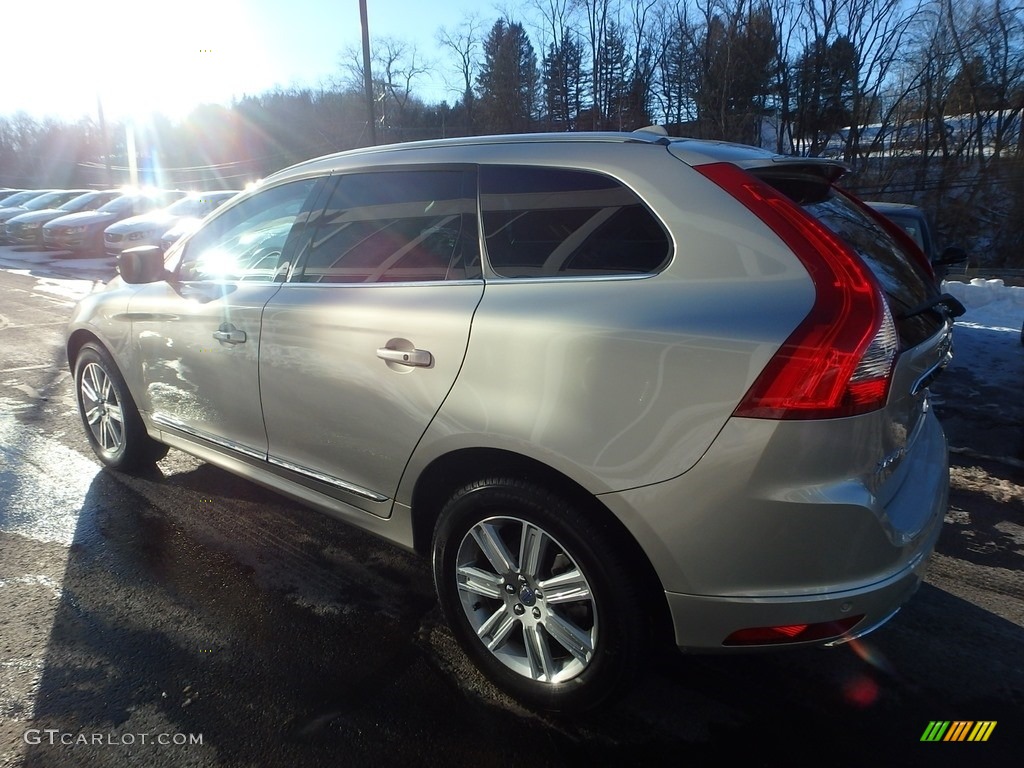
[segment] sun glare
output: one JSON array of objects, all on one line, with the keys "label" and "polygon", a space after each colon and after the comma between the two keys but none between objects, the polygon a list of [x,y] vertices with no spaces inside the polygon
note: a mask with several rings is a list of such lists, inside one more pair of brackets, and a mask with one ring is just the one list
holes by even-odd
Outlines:
[{"label": "sun glare", "polygon": [[60,3],[61,24],[49,24],[43,4],[14,4],[4,12],[6,30],[47,28],[47,51],[60,51],[55,57],[39,50],[37,35],[5,36],[5,58],[32,62],[4,97],[0,112],[23,110],[74,118],[96,114],[98,98],[108,119],[144,119],[156,111],[177,120],[202,101],[223,102],[272,79],[266,69],[274,65],[261,52],[268,50],[268,43],[247,19],[245,3],[240,0],[203,1],[181,0],[155,11],[155,5],[134,0],[109,0],[100,4]]}]

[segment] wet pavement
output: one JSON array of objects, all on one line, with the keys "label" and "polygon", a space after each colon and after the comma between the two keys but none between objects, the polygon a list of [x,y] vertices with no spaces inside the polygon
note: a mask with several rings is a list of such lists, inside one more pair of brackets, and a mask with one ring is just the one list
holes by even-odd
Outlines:
[{"label": "wet pavement", "polygon": [[[982,420],[1012,393],[953,368],[937,388],[954,448],[950,513],[925,586],[889,625],[857,643],[830,650],[810,649],[763,655],[686,657],[660,648],[630,697],[582,718],[554,718],[525,711],[494,690],[465,660],[439,618],[427,562],[172,449],[148,477],[131,477],[100,469],[84,439],[61,346],[63,326],[75,298],[112,274],[111,262],[61,259],[0,247],[0,766],[270,766],[359,765],[532,766],[588,764],[707,765],[871,764],[1010,765],[1024,750],[1024,472],[996,433],[1009,419]],[[986,743],[921,743],[922,733],[933,720],[997,722]]]}]

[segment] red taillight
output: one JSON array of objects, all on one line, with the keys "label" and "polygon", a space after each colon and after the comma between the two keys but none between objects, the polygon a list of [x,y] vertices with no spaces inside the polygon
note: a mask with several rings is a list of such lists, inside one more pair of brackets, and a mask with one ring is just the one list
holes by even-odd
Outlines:
[{"label": "red taillight", "polygon": [[877,282],[866,265],[838,236],[771,186],[729,163],[715,163],[694,168],[736,198],[776,233],[796,255],[810,275],[815,288],[815,301],[808,315],[793,332],[756,379],[734,412],[736,416],[773,419],[816,419],[852,416],[881,408],[886,402],[897,345],[896,328]]}]

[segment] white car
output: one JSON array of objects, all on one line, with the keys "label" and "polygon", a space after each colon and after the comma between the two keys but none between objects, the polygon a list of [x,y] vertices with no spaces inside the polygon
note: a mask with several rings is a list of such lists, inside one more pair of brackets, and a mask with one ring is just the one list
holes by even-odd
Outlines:
[{"label": "white car", "polygon": [[104,231],[104,248],[107,255],[116,257],[125,249],[138,246],[151,245],[160,245],[161,236],[183,219],[190,218],[201,219],[214,210],[222,203],[237,194],[237,190],[216,190],[218,191],[192,193],[162,209],[123,220],[112,225]]}]

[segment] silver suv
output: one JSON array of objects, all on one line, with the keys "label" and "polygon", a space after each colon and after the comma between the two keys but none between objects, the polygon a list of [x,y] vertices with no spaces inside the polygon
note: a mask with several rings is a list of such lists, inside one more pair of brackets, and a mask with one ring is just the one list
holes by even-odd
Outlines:
[{"label": "silver suv", "polygon": [[502,688],[535,708],[565,711],[591,707],[629,684],[658,633],[688,652],[847,642],[886,623],[917,588],[947,507],[947,445],[928,398],[928,385],[950,359],[952,311],[927,271],[884,219],[834,185],[845,169],[833,161],[775,156],[752,148],[640,132],[486,137],[378,147],[316,159],[280,172],[220,210],[163,257],[157,249],[128,250],[120,257],[120,277],[79,304],[68,327],[67,348],[87,437],[102,463],[125,472],[153,463],[172,445],[429,557],[442,610],[467,655]]}]

